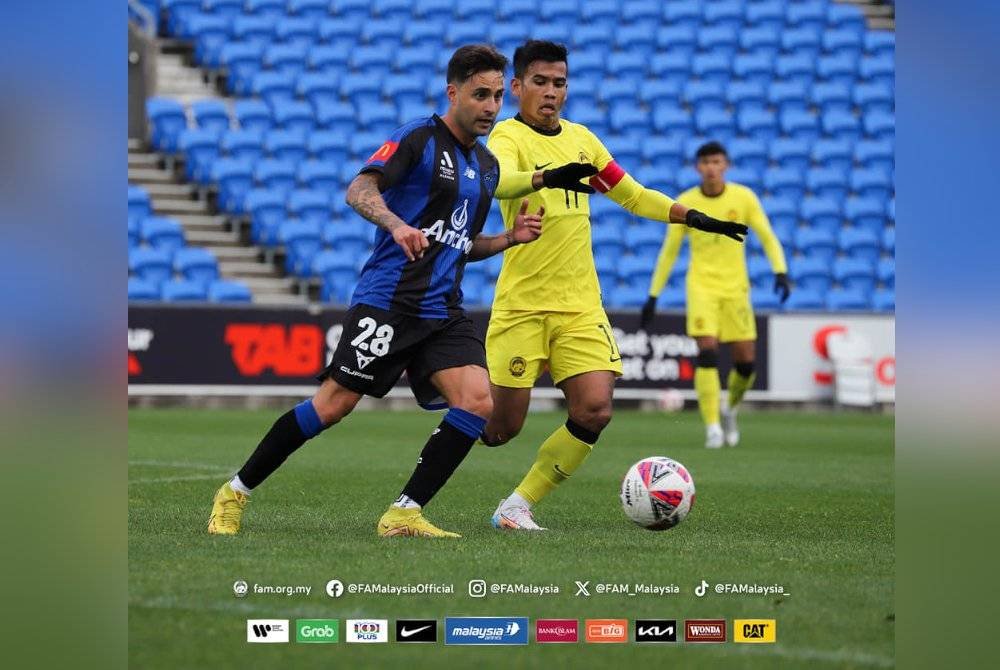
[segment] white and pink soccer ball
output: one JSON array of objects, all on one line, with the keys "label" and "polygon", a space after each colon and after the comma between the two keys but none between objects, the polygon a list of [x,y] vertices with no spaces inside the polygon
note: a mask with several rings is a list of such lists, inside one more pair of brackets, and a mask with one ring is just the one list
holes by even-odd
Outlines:
[{"label": "white and pink soccer ball", "polygon": [[681,463],[666,457],[647,457],[634,464],[626,474],[622,482],[620,497],[624,512],[634,523],[647,529],[659,531],[671,528],[683,521],[690,511],[695,499],[695,486],[691,474]]}]

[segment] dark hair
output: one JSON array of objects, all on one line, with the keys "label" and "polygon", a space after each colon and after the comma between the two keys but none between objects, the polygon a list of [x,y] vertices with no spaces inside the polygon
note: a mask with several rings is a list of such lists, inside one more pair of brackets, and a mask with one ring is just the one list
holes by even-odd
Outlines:
[{"label": "dark hair", "polygon": [[507,58],[490,45],[478,44],[463,46],[457,49],[449,61],[447,68],[447,83],[461,84],[477,73],[487,71],[497,71],[504,72],[508,62]]},{"label": "dark hair", "polygon": [[567,49],[564,45],[542,40],[529,40],[516,49],[514,55],[514,77],[522,80],[526,70],[531,63],[539,60],[552,63],[561,62],[568,62],[568,54]]},{"label": "dark hair", "polygon": [[728,161],[728,155],[726,150],[722,144],[716,141],[710,141],[700,146],[696,153],[696,161],[705,157],[722,154]]}]

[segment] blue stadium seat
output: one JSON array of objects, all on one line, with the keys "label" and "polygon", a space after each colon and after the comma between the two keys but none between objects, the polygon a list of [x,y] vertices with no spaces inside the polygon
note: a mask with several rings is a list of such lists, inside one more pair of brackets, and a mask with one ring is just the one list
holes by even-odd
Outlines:
[{"label": "blue stadium seat", "polygon": [[894,290],[890,289],[879,289],[873,293],[872,298],[873,307],[876,311],[883,312],[895,312],[895,299]]},{"label": "blue stadium seat", "polygon": [[348,60],[348,65],[355,75],[368,75],[380,78],[390,70],[394,57],[393,52],[381,45],[356,47],[352,50]]},{"label": "blue stadium seat", "polygon": [[722,0],[718,2],[708,3],[704,6],[704,23],[710,26],[717,27],[726,27],[734,30],[738,30],[742,28],[743,20],[743,4],[742,0]]},{"label": "blue stadium seat", "polygon": [[219,135],[230,128],[230,118],[225,104],[219,100],[208,99],[196,101],[191,104],[191,111],[198,128],[204,131],[212,131]]},{"label": "blue stadium seat", "polygon": [[860,56],[863,47],[862,42],[862,35],[856,31],[848,29],[823,30],[822,39],[823,52],[827,55],[848,55],[856,58]]},{"label": "blue stadium seat", "polygon": [[[576,50],[584,50],[579,53],[587,53],[586,49],[593,53],[609,52],[613,49],[614,31],[609,29],[604,25],[592,23],[577,23],[573,22],[570,42],[574,48],[571,52],[570,61],[575,78],[578,72],[576,64]],[[509,45],[504,53],[509,53],[523,42],[526,31],[517,24],[509,26],[510,30],[505,30],[497,35],[504,41],[500,42],[495,36],[494,43],[500,48],[504,45]],[[499,24],[495,24],[494,31],[499,30]]]},{"label": "blue stadium seat", "polygon": [[210,177],[210,166],[219,155],[219,132],[214,130],[187,129],[181,132],[178,143],[180,151],[185,155],[185,175],[188,180],[196,183],[207,184]]},{"label": "blue stadium seat", "polygon": [[189,247],[175,250],[173,259],[174,267],[177,273],[187,280],[201,283],[206,286],[211,282],[218,278],[219,274],[218,262],[214,254],[207,249],[199,247]]},{"label": "blue stadium seat", "polygon": [[673,172],[680,168],[684,161],[682,140],[678,136],[664,137],[655,135],[648,138],[641,146],[642,158],[648,162],[657,170]]},{"label": "blue stadium seat", "polygon": [[396,107],[390,103],[380,103],[366,108],[363,113],[359,115],[359,119],[362,123],[365,132],[370,133],[376,133],[383,136],[383,139],[393,132],[399,125],[397,118]]},{"label": "blue stadium seat", "polygon": [[738,168],[753,170],[759,173],[766,169],[768,165],[768,152],[765,144],[761,140],[746,138],[736,138],[727,145],[727,151],[734,166]]},{"label": "blue stadium seat", "polygon": [[[655,260],[663,244],[667,229],[663,223],[655,221],[644,221],[638,225],[630,226],[625,233],[625,239],[629,249],[636,256],[645,262],[651,275]],[[647,261],[652,258],[652,262]]]},{"label": "blue stadium seat", "polygon": [[738,79],[755,82],[765,86],[770,83],[775,69],[776,58],[767,53],[753,53],[751,54],[738,54],[733,60],[733,74]]},{"label": "blue stadium seat", "polygon": [[285,0],[245,0],[244,5],[244,12],[251,15],[272,17],[277,18],[285,15]]},{"label": "blue stadium seat", "polygon": [[308,155],[304,131],[299,130],[273,129],[264,135],[264,148],[266,153],[273,158],[297,163],[305,160]]},{"label": "blue stadium seat", "polygon": [[661,3],[651,0],[637,0],[627,3],[619,3],[620,9],[620,20],[626,23],[658,24],[661,17]]},{"label": "blue stadium seat", "polygon": [[828,114],[832,112],[850,113],[854,110],[850,88],[842,83],[832,82],[819,82],[813,86],[811,98],[823,114]]},{"label": "blue stadium seat", "polygon": [[773,112],[762,110],[752,110],[740,111],[737,116],[737,126],[741,134],[768,142],[776,138],[779,133],[777,118]]},{"label": "blue stadium seat", "polygon": [[833,198],[817,197],[809,197],[802,200],[800,207],[800,218],[808,223],[813,229],[827,231],[833,234],[837,233],[841,227],[843,221],[842,202]]},{"label": "blue stadium seat", "polygon": [[295,97],[295,76],[284,72],[264,70],[258,72],[254,75],[251,87],[252,93],[273,107],[274,103],[280,101],[292,101]]},{"label": "blue stadium seat", "polygon": [[[275,128],[286,132],[299,134],[301,138],[301,159],[305,157],[304,135],[314,129],[315,123],[313,108],[307,102],[298,100],[277,100],[272,103],[272,112]],[[273,130],[268,135],[278,132],[278,130]]]},{"label": "blue stadium seat", "polygon": [[751,302],[754,310],[762,312],[779,311],[782,306],[778,297],[771,288],[760,287],[751,289]]},{"label": "blue stadium seat", "polygon": [[492,15],[495,12],[497,4],[496,0],[462,0],[464,1],[454,3],[455,17],[463,22],[468,22],[473,19],[488,15]]},{"label": "blue stadium seat", "polygon": [[894,140],[895,136],[895,121],[894,114],[876,111],[864,115],[863,121],[865,134],[870,138],[882,140]]},{"label": "blue stadium seat", "polygon": [[625,250],[625,246],[621,228],[615,223],[606,223],[608,224],[593,225],[591,228],[592,246],[595,257],[603,255],[616,259],[622,256]]},{"label": "blue stadium seat", "polygon": [[202,302],[207,300],[207,291],[205,285],[200,282],[181,279],[165,281],[161,286],[161,291],[162,299],[167,302]]},{"label": "blue stadium seat", "polygon": [[[412,15],[416,18],[423,20],[447,20],[452,18],[454,4],[454,0],[418,0],[412,7]],[[520,4],[522,8],[524,0],[519,3],[515,0],[511,2],[505,3],[501,6],[501,10],[505,5],[509,7]]]},{"label": "blue stadium seat", "polygon": [[624,79],[631,79],[637,81],[641,81],[646,75],[647,64],[648,56],[644,54],[635,52],[621,52],[617,53],[613,53],[606,57],[606,65],[605,69],[608,75],[612,77]]},{"label": "blue stadium seat", "polygon": [[322,249],[321,226],[317,221],[307,221],[287,220],[279,226],[278,236],[285,249],[285,270],[290,274],[300,277],[307,277],[312,275],[312,258]]},{"label": "blue stadium seat", "polygon": [[807,189],[815,196],[840,201],[846,199],[849,189],[847,176],[844,172],[833,168],[813,168],[807,174]]},{"label": "blue stadium seat", "polygon": [[586,51],[570,56],[570,61],[573,68],[573,73],[574,79],[579,78],[589,79],[590,78],[599,78],[603,77],[605,66],[605,60],[606,56],[601,52],[595,51]]},{"label": "blue stadium seat", "polygon": [[251,15],[239,15],[233,18],[230,31],[231,37],[239,44],[256,44],[262,47],[274,41],[274,21],[265,16]]},{"label": "blue stadium seat", "polygon": [[307,47],[301,43],[292,43],[288,44],[275,44],[265,47],[262,62],[265,67],[269,69],[283,72],[294,76],[306,69],[307,55]]},{"label": "blue stadium seat", "polygon": [[264,47],[263,43],[257,42],[240,43],[236,42],[228,42],[220,48],[220,62],[225,68],[227,72],[226,87],[228,91],[240,95],[249,95],[253,76],[261,67],[260,62]]},{"label": "blue stadium seat", "polygon": [[820,134],[820,126],[818,117],[807,111],[794,109],[783,112],[779,115],[781,126],[783,133],[797,139],[805,140],[811,143],[819,138]]},{"label": "blue stadium seat", "polygon": [[874,265],[880,257],[880,241],[878,235],[869,229],[861,228],[847,228],[840,231],[839,242],[840,249],[852,258],[862,260]]},{"label": "blue stadium seat", "polygon": [[287,13],[292,16],[316,19],[324,18],[329,15],[330,4],[329,0],[288,0],[286,5]]},{"label": "blue stadium seat", "polygon": [[841,30],[854,30],[858,35],[863,34],[866,30],[866,22],[865,17],[859,6],[847,4],[830,3],[826,9],[826,24],[831,28]]},{"label": "blue stadium seat", "polygon": [[697,33],[697,44],[698,50],[704,53],[718,54],[725,57],[727,61],[735,55],[739,46],[737,30],[730,26],[710,26],[701,28]]},{"label": "blue stadium seat", "polygon": [[387,76],[382,83],[382,95],[399,106],[410,103],[419,104],[424,104],[426,100],[424,94],[425,83],[409,74]]},{"label": "blue stadium seat", "polygon": [[347,253],[328,250],[320,250],[312,258],[311,274],[320,277],[323,282],[321,297],[324,301],[334,301],[346,303],[349,299],[358,275],[358,260],[352,255]]},{"label": "blue stadium seat", "polygon": [[850,112],[846,111],[835,110],[824,113],[822,117],[822,126],[824,134],[835,139],[846,140],[852,142],[857,141],[861,135],[861,130],[859,119]]},{"label": "blue stadium seat", "polygon": [[321,101],[331,102],[338,101],[337,84],[336,78],[329,73],[313,72],[303,72],[296,78],[294,91],[297,96],[305,100],[314,107]]},{"label": "blue stadium seat", "polygon": [[657,300],[657,304],[658,308],[669,310],[680,310],[686,308],[686,290],[682,287],[676,287],[674,288],[667,288],[660,293]]},{"label": "blue stadium seat", "polygon": [[128,218],[130,221],[135,220],[140,220],[151,214],[152,211],[150,198],[146,190],[141,187],[128,184]]},{"label": "blue stadium seat", "polygon": [[278,42],[291,45],[293,44],[307,46],[319,40],[318,27],[318,23],[315,19],[308,17],[292,17],[281,18],[276,22],[275,31],[275,36]]},{"label": "blue stadium seat", "polygon": [[837,246],[834,234],[827,229],[817,228],[801,228],[795,231],[795,247],[807,257],[820,260],[828,264],[833,260],[836,254]]},{"label": "blue stadium seat", "polygon": [[[790,275],[797,289],[791,293],[793,297],[798,291],[815,291],[820,294],[824,294],[832,286],[832,275],[829,262],[821,258],[805,257],[792,258],[789,269]],[[791,300],[788,306],[791,307]]]},{"label": "blue stadium seat", "polygon": [[856,228],[866,230],[876,234],[881,232],[886,222],[885,211],[882,202],[874,198],[850,198],[845,201],[844,209],[845,217]]},{"label": "blue stadium seat", "polygon": [[652,273],[653,267],[645,258],[637,256],[624,256],[619,259],[618,264],[618,271],[619,281],[631,287],[647,291]]},{"label": "blue stadium seat", "polygon": [[173,271],[171,251],[146,247],[132,248],[128,252],[129,271],[138,278],[158,286],[163,282],[171,278]]},{"label": "blue stadium seat", "polygon": [[682,192],[699,185],[701,182],[701,178],[698,172],[693,167],[687,166],[678,171],[676,176],[676,180],[678,187],[678,191]]},{"label": "blue stadium seat", "polygon": [[[684,54],[688,57],[692,56],[696,47],[696,31],[691,25],[665,25],[661,24],[657,32],[657,46],[659,51]],[[594,26],[595,29],[606,30],[601,26]]]},{"label": "blue stadium seat", "polygon": [[340,91],[341,96],[350,100],[355,107],[360,109],[380,102],[381,96],[381,78],[367,74],[350,74],[344,76],[340,82]]},{"label": "blue stadium seat", "polygon": [[589,203],[590,211],[591,221],[603,225],[614,225],[623,230],[631,222],[631,214],[622,208],[608,197],[601,197],[591,196]]},{"label": "blue stadium seat", "polygon": [[295,174],[295,165],[294,161],[271,158],[259,161],[254,167],[254,180],[258,187],[281,191],[286,194],[294,188],[296,179]]},{"label": "blue stadium seat", "polygon": [[185,246],[185,238],[183,229],[178,222],[170,218],[155,216],[149,216],[140,221],[141,238],[153,248],[167,251],[171,253]]},{"label": "blue stadium seat", "polygon": [[655,109],[653,113],[652,124],[655,130],[660,133],[668,135],[686,135],[692,132],[694,128],[692,114],[681,108],[664,106]]},{"label": "blue stadium seat", "polygon": [[355,111],[351,104],[342,102],[331,102],[321,101],[315,106],[314,111],[317,124],[323,129],[341,135],[351,135],[356,129]]},{"label": "blue stadium seat", "polygon": [[892,196],[893,192],[892,182],[885,172],[877,169],[862,169],[851,172],[851,190],[861,197],[868,197],[885,202]]},{"label": "blue stadium seat", "polygon": [[161,297],[158,283],[141,279],[137,277],[128,277],[128,301],[159,301]]},{"label": "blue stadium seat", "polygon": [[733,116],[726,109],[709,108],[699,110],[695,115],[695,123],[697,131],[702,135],[712,138],[725,144],[731,140],[735,133],[735,126]]},{"label": "blue stadium seat", "polygon": [[689,26],[692,28],[698,28],[702,20],[702,4],[697,0],[676,0],[672,2],[663,3],[663,11],[662,16],[666,25],[680,25]]},{"label": "blue stadium seat", "polygon": [[894,98],[892,88],[884,83],[858,83],[853,90],[853,101],[864,115],[878,112],[889,114],[894,113]]},{"label": "blue stadium seat", "polygon": [[229,157],[255,162],[263,156],[263,133],[259,130],[230,130],[223,134],[220,144],[221,150]]},{"label": "blue stadium seat", "polygon": [[794,229],[798,222],[798,207],[796,201],[790,198],[778,197],[765,197],[761,199],[761,204],[771,223],[773,228],[778,229]]},{"label": "blue stadium seat", "polygon": [[235,117],[236,117],[242,130],[252,130],[265,131],[271,128],[272,122],[272,118],[270,109],[262,100],[236,100],[233,104]]},{"label": "blue stadium seat", "polygon": [[336,16],[342,16],[354,19],[358,19],[362,20],[367,19],[370,13],[370,0],[333,0],[330,13]]},{"label": "blue stadium seat", "polygon": [[835,169],[845,172],[853,168],[851,144],[848,140],[824,138],[813,144],[811,155],[811,159],[817,166]]},{"label": "blue stadium seat", "polygon": [[[618,102],[630,103],[634,105],[639,88],[636,82],[631,80],[621,80],[609,79],[601,83],[597,90],[598,99],[605,105],[612,105]],[[574,89],[574,98],[576,93]]]},{"label": "blue stadium seat", "polygon": [[586,107],[574,106],[568,118],[577,123],[585,125],[601,138],[608,130],[608,124],[607,115],[604,110],[596,106],[590,106]]},{"label": "blue stadium seat", "polygon": [[781,48],[784,53],[800,57],[807,57],[814,60],[819,56],[821,49],[821,30],[805,27],[786,30],[781,33]]},{"label": "blue stadium seat", "polygon": [[135,218],[129,217],[128,220],[128,248],[138,247],[141,241],[139,220]]},{"label": "blue stadium seat", "polygon": [[809,107],[809,89],[805,84],[799,81],[793,81],[775,80],[768,88],[767,97],[770,104],[780,113],[788,111],[806,111]]},{"label": "blue stadium seat", "polygon": [[747,270],[750,281],[753,287],[758,288],[770,288],[772,284],[772,272],[770,264],[766,257],[758,255],[754,255],[749,258],[747,262]]},{"label": "blue stadium seat", "polygon": [[146,109],[151,129],[151,141],[154,148],[159,151],[170,153],[177,151],[179,135],[187,126],[187,119],[183,107],[177,101],[170,99],[153,97],[146,100]]},{"label": "blue stadium seat", "polygon": [[754,169],[738,167],[733,167],[727,171],[726,176],[727,181],[738,183],[746,186],[756,193],[763,190],[763,186],[760,172]]},{"label": "blue stadium seat", "polygon": [[[323,226],[322,233],[322,243],[336,252],[346,254],[358,261],[363,261],[367,256],[374,241],[376,227],[370,223],[355,217],[350,220],[330,222]],[[481,267],[481,264],[475,264],[470,267]]]},{"label": "blue stadium seat", "polygon": [[704,81],[715,82],[727,87],[730,80],[732,56],[725,53],[712,53],[696,53],[692,59],[692,75]]},{"label": "blue stadium seat", "polygon": [[816,60],[814,56],[793,54],[779,56],[775,61],[774,69],[775,75],[779,78],[791,81],[801,82],[807,86],[812,84],[816,74]]},{"label": "blue stadium seat", "polygon": [[846,289],[852,289],[867,294],[873,291],[875,287],[876,279],[874,264],[867,260],[856,258],[838,258],[834,261],[833,272],[836,282]]},{"label": "blue stadium seat", "polygon": [[[678,257],[672,268],[668,279],[667,286],[674,288],[684,289],[686,282],[686,277],[690,264],[690,247],[682,244],[681,251]],[[651,264],[655,268],[656,259],[652,259]],[[683,307],[683,297],[681,302]]]},{"label": "blue stadium seat", "polygon": [[207,298],[208,296],[209,301],[219,303],[248,303],[252,302],[252,294],[250,290],[244,283],[230,280],[216,280],[209,285]]},{"label": "blue stadium seat", "polygon": [[894,56],[895,52],[895,32],[891,31],[873,30],[865,32],[864,39],[864,50],[868,55],[875,56]]},{"label": "blue stadium seat", "polygon": [[835,288],[828,292],[826,298],[827,308],[832,311],[868,311],[872,309],[872,304],[870,295],[854,289],[849,289]]},{"label": "blue stadium seat", "polygon": [[[403,42],[404,48],[421,47],[434,48],[441,44],[441,36],[445,31],[446,22],[437,20],[415,20],[406,22],[403,31]],[[510,44],[506,42],[509,26],[502,24],[496,23],[491,27],[490,42],[500,49],[504,49]]]},{"label": "blue stadium seat", "polygon": [[895,284],[895,262],[894,258],[883,258],[878,261],[877,270],[877,275],[878,279],[881,284],[890,288],[894,288]]},{"label": "blue stadium seat", "polygon": [[785,4],[784,0],[771,0],[771,1],[747,3],[744,16],[746,25],[754,27],[767,27],[776,30],[780,30],[784,28],[785,18]]},{"label": "blue stadium seat", "polygon": [[251,224],[250,235],[252,241],[256,244],[267,246],[273,246],[278,243],[277,232],[279,224],[285,219],[285,193],[281,189],[251,189],[247,194],[244,201],[244,210],[250,217]]},{"label": "blue stadium seat", "polygon": [[289,214],[303,221],[319,223],[321,225],[330,220],[330,196],[325,192],[317,190],[296,189],[289,192],[286,204],[286,209]]},{"label": "blue stadium seat", "polygon": [[[400,37],[404,32],[406,24],[410,21],[399,18],[382,18],[363,21],[361,26],[360,41],[366,48],[383,46],[398,43]],[[366,59],[357,62],[358,67],[364,67],[372,62]],[[388,64],[388,60],[374,61]],[[439,34],[439,40],[441,35],[446,35],[446,31]],[[356,55],[352,52],[352,58]],[[361,50],[356,48],[355,52]],[[482,39],[482,32],[479,38]]]},{"label": "blue stadium seat", "polygon": [[895,211],[895,197],[886,204],[886,213],[889,220],[892,225],[895,225],[896,220]]},{"label": "blue stadium seat", "polygon": [[[681,86],[677,81],[663,81],[655,80],[644,83],[638,90],[637,94],[640,100],[654,110],[661,105],[674,106],[680,98]],[[580,94],[578,82],[574,81],[572,99],[579,102]]]},{"label": "blue stadium seat", "polygon": [[894,85],[894,78],[895,65],[893,56],[865,56],[860,59],[858,70],[859,77],[866,82],[882,84],[889,87]]},{"label": "blue stadium seat", "polygon": [[365,160],[370,156],[383,144],[386,136],[382,133],[356,133],[350,140],[350,151],[352,156],[359,161]]},{"label": "blue stadium seat", "polygon": [[739,47],[743,52],[764,55],[774,58],[780,53],[780,33],[776,28],[767,26],[748,27],[739,32]]},{"label": "blue stadium seat", "polygon": [[882,237],[882,247],[884,251],[891,255],[894,255],[895,249],[895,227],[887,227],[883,230]]},{"label": "blue stadium seat", "polygon": [[348,53],[341,47],[321,44],[308,47],[306,61],[308,71],[325,75],[331,78],[331,83],[339,83],[339,78],[346,68]]},{"label": "blue stadium seat", "polygon": [[797,287],[792,292],[784,307],[786,311],[816,311],[826,309],[826,304],[822,292],[809,288],[803,288]]},{"label": "blue stadium seat", "polygon": [[[604,138],[604,142],[605,146],[617,162],[629,171],[633,170],[640,162],[640,142],[635,141],[632,136],[622,135],[612,135]],[[611,127],[615,127],[614,121]]]},{"label": "blue stadium seat", "polygon": [[816,63],[816,74],[817,78],[824,81],[842,83],[850,87],[854,85],[858,69],[858,59],[850,55],[842,54],[841,55],[821,56]]},{"label": "blue stadium seat", "polygon": [[795,202],[800,202],[805,195],[805,181],[801,171],[788,168],[769,169],[764,176],[764,183],[766,191],[776,197],[789,199]]},{"label": "blue stadium seat", "polygon": [[183,37],[188,37],[184,32],[184,28],[189,17],[200,12],[201,8],[201,0],[161,0],[162,9],[167,15],[167,25],[169,33]]},{"label": "blue stadium seat", "polygon": [[648,295],[648,288],[635,285],[631,285],[623,287],[619,287],[612,292],[610,302],[613,307],[620,309],[635,309],[643,306],[647,299]]},{"label": "blue stadium seat", "polygon": [[764,87],[760,83],[749,81],[732,81],[726,88],[726,102],[738,112],[753,109],[761,110],[766,108],[767,104],[767,98]]},{"label": "blue stadium seat", "polygon": [[770,160],[782,168],[794,170],[803,174],[810,166],[809,149],[809,141],[791,138],[778,138],[770,143],[769,150]]},{"label": "blue stadium seat", "polygon": [[[620,24],[614,32],[615,36],[614,44],[617,49],[650,53],[654,51],[656,46],[658,27],[657,23]],[[542,39],[539,31],[542,26],[538,26],[533,31],[535,39]],[[568,39],[558,40],[548,38],[552,41],[568,42]]]},{"label": "blue stadium seat", "polygon": [[339,167],[338,163],[321,160],[310,160],[299,164],[297,174],[298,183],[307,189],[322,190],[332,194],[339,188]]},{"label": "blue stadium seat", "polygon": [[649,68],[651,76],[658,81],[668,82],[678,86],[683,86],[689,82],[692,56],[685,52],[666,52],[653,55],[649,60]]},{"label": "blue stadium seat", "polygon": [[539,17],[545,22],[554,22],[566,25],[573,25],[577,23],[579,18],[579,3],[575,0],[551,0],[538,6]]},{"label": "blue stadium seat", "polygon": [[788,26],[799,28],[810,28],[816,30],[824,29],[826,22],[826,0],[808,0],[804,2],[789,3],[786,8],[785,19]]}]

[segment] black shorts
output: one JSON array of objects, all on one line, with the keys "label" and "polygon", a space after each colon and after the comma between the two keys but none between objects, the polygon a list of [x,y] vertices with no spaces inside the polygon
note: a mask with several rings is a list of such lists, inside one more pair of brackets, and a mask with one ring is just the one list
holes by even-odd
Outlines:
[{"label": "black shorts", "polygon": [[374,397],[383,397],[394,386],[405,370],[412,390],[419,404],[429,410],[446,406],[438,391],[430,382],[430,376],[439,370],[470,365],[486,368],[485,346],[471,319],[464,315],[441,319],[430,319],[408,316],[358,303],[348,311],[339,343],[330,363],[318,377],[321,381],[329,377],[350,390]]}]

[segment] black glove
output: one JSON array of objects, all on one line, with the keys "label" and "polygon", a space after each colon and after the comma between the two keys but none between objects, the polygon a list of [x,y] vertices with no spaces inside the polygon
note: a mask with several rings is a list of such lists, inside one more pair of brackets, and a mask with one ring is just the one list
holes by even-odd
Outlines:
[{"label": "black glove", "polygon": [[785,303],[789,296],[791,291],[791,285],[786,273],[779,273],[775,275],[774,290],[775,293],[779,294],[781,304]]},{"label": "black glove", "polygon": [[655,315],[657,298],[654,296],[649,296],[641,311],[640,322],[640,327],[645,330],[651,323]]},{"label": "black glove", "polygon": [[588,163],[570,163],[556,168],[545,170],[542,174],[543,187],[563,189],[590,194],[595,193],[595,189],[588,184],[581,183],[581,179],[596,175],[598,171],[596,167]]},{"label": "black glove", "polygon": [[711,233],[715,233],[724,235],[739,242],[743,242],[745,237],[748,233],[748,228],[745,224],[720,221],[701,212],[693,209],[689,209],[685,217],[685,223],[689,227]]}]

